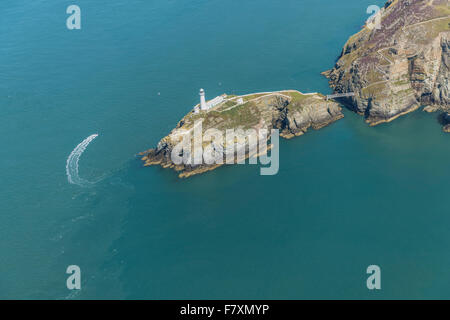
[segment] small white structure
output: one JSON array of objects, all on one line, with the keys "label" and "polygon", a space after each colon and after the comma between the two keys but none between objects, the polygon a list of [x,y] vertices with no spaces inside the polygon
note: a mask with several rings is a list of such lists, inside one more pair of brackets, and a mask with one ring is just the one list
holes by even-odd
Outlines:
[{"label": "small white structure", "polygon": [[244,100],[243,102],[243,98],[238,98],[237,101],[238,104],[243,104]]},{"label": "small white structure", "polygon": [[[226,95],[219,96],[215,98],[208,102],[206,102],[204,89],[200,89],[200,94],[199,92],[200,98],[200,110],[208,110],[216,106],[221,103],[225,100]],[[197,109],[193,110],[197,113],[198,111]]]},{"label": "small white structure", "polygon": [[203,110],[207,110],[208,108],[208,107],[206,103],[205,97],[205,93],[204,89],[200,89],[200,94],[199,92],[200,98],[200,109]]},{"label": "small white structure", "polygon": [[223,102],[224,101],[224,97],[223,96],[219,96],[215,98],[207,103],[207,105],[208,109],[212,108],[217,105]]}]

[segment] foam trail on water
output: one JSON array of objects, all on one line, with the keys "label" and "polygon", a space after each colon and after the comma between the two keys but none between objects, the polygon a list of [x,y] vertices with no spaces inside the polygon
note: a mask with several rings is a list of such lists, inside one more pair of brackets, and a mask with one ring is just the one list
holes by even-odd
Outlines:
[{"label": "foam trail on water", "polygon": [[91,182],[85,180],[79,177],[78,163],[81,156],[87,147],[99,134],[93,134],[84,140],[72,151],[67,160],[66,167],[66,172],[69,183],[78,185],[82,186],[87,184],[91,184]]}]

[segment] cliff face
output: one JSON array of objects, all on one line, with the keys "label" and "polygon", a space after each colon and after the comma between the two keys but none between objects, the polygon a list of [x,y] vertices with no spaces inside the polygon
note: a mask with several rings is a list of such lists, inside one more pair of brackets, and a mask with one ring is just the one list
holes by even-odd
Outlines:
[{"label": "cliff face", "polygon": [[[340,106],[332,101],[328,101],[321,94],[303,94],[297,91],[282,91],[272,93],[258,94],[227,98],[225,102],[210,110],[197,113],[191,112],[184,117],[170,134],[160,140],[156,148],[141,153],[145,166],[160,165],[165,168],[171,168],[179,172],[179,177],[187,177],[214,169],[223,164],[188,164],[184,162],[180,164],[174,162],[172,154],[177,145],[183,140],[183,136],[188,132],[193,132],[194,126],[201,121],[201,132],[204,136],[209,129],[213,129],[225,136],[227,130],[234,129],[237,138],[232,141],[235,146],[236,153],[232,155],[234,162],[238,161],[238,150],[243,151],[245,158],[252,157],[257,157],[268,150],[249,150],[248,143],[250,138],[249,131],[256,132],[258,137],[262,129],[266,129],[269,133],[265,140],[266,144],[270,149],[270,129],[278,129],[281,136],[287,139],[304,134],[311,127],[316,130],[344,117]],[[223,152],[230,141],[202,141],[200,143],[203,149],[219,150]],[[180,157],[192,159],[194,151],[191,148],[177,151]],[[195,145],[195,137],[190,135],[189,146]]]},{"label": "cliff face", "polygon": [[338,93],[354,92],[355,96],[345,101],[357,112],[365,116],[368,123],[372,125],[390,121],[404,114],[415,110],[421,105],[428,106],[427,111],[440,111],[446,113],[450,111],[449,83],[450,65],[450,11],[447,0],[392,0],[387,2],[380,12],[381,21],[379,29],[367,24],[359,33],[350,38],[345,45],[338,61],[333,69],[324,73],[329,78],[331,87]]}]

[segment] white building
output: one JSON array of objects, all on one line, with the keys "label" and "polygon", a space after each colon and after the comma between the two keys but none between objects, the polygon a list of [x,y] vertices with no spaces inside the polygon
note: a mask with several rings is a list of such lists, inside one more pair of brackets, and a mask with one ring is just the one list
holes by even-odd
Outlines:
[{"label": "white building", "polygon": [[212,108],[217,105],[223,102],[224,101],[224,97],[223,96],[219,96],[215,98],[207,103],[207,105],[208,109]]},{"label": "white building", "polygon": [[[200,110],[208,110],[214,107],[223,102],[226,96],[225,95],[219,96],[215,98],[208,102],[206,102],[204,89],[200,89],[200,94],[199,92],[200,98]],[[194,112],[198,112],[197,108]]]},{"label": "white building", "polygon": [[205,93],[204,89],[200,89],[200,94],[199,92],[200,98],[200,109],[203,110],[207,110],[208,108],[208,107],[206,103],[205,97]]},{"label": "white building", "polygon": [[199,113],[200,109],[199,105],[198,105],[194,107],[194,112],[195,114]]}]

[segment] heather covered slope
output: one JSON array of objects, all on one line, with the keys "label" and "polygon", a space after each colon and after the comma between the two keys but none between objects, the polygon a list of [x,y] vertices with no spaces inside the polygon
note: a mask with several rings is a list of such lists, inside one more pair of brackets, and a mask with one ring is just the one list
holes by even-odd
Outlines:
[{"label": "heather covered slope", "polygon": [[443,113],[443,124],[447,125],[450,100],[449,95],[450,45],[450,11],[447,0],[392,0],[387,2],[380,12],[381,19],[380,28],[372,28],[376,25],[367,25],[358,33],[352,36],[345,45],[338,61],[333,69],[324,73],[330,80],[330,86],[338,93],[354,92],[355,96],[346,100],[356,112],[364,115],[368,123],[372,125],[390,121],[402,115],[415,110],[422,105],[427,106],[426,111],[439,111]]}]

